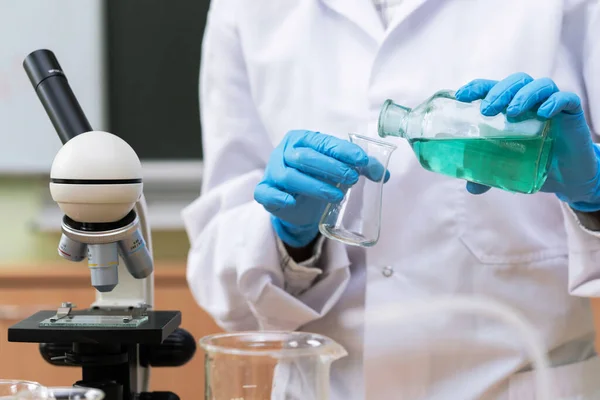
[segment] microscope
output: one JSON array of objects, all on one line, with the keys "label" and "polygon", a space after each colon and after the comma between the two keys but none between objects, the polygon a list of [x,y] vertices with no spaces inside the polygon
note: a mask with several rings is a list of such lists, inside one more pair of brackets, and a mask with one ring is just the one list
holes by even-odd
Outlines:
[{"label": "microscope", "polygon": [[173,392],[149,392],[150,367],[175,367],[184,365],[192,358],[196,350],[195,340],[188,332],[180,328],[182,314],[178,311],[154,311],[154,268],[150,228],[143,188],[141,163],[135,152],[124,140],[113,134],[93,130],[70,87],[65,74],[54,54],[50,50],[42,49],[31,53],[24,60],[24,68],[63,145],[51,165],[50,190],[52,197],[64,214],[58,254],[69,261],[80,262],[86,259],[91,276],[91,284],[96,290],[96,300],[89,308],[79,309],[67,300],[54,310],[42,310],[8,329],[9,342],[39,343],[41,356],[52,365],[82,368],[82,379],[73,386],[101,389],[105,394],[105,400],[180,400]]}]

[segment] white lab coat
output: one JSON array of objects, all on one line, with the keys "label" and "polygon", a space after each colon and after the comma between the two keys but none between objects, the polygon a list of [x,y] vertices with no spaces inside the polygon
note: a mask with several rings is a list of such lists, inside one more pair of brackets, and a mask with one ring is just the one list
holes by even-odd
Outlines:
[{"label": "white lab coat", "polygon": [[346,138],[349,131],[376,136],[374,128],[380,105],[389,97],[406,106],[415,106],[439,89],[455,89],[475,78],[501,79],[516,71],[553,78],[561,89],[577,92],[584,101],[590,125],[600,127],[600,19],[597,0],[405,0],[385,31],[370,0],[213,0],[204,41],[201,92],[205,169],[202,195],[183,212],[191,244],[187,277],[196,300],[227,330],[298,329],[325,334],[343,344],[351,355],[335,363],[332,370],[332,400],[428,399],[437,400],[495,399],[512,400],[534,399],[532,372],[520,372],[529,362],[515,333],[495,321],[479,317],[446,315],[425,323],[345,329],[340,320],[341,312],[350,308],[374,309],[380,305],[453,294],[487,295],[521,311],[541,331],[555,367],[552,373],[563,399],[600,399],[600,364],[592,349],[594,331],[588,297],[600,295],[600,239],[579,227],[574,216],[551,194],[517,195],[494,189],[481,197],[468,194],[463,181],[428,172],[419,165],[409,146],[401,139],[390,163],[391,180],[384,186],[381,237],[375,248],[361,249],[326,240],[318,265],[323,273],[309,289],[298,295],[289,294],[277,245],[267,212],[253,200],[253,189],[261,178],[270,153],[289,129],[314,130]]}]

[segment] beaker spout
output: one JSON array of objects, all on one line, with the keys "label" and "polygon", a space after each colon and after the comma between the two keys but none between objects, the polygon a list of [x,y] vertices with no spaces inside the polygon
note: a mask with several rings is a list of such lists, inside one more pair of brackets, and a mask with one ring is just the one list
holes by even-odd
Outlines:
[{"label": "beaker spout", "polygon": [[378,135],[383,138],[388,136],[401,137],[406,137],[407,122],[408,116],[412,109],[394,103],[391,99],[387,99],[383,105],[380,112],[378,122]]},{"label": "beaker spout", "polygon": [[348,353],[344,347],[335,341],[331,340],[328,344],[320,358],[323,364],[330,364],[348,355]]}]

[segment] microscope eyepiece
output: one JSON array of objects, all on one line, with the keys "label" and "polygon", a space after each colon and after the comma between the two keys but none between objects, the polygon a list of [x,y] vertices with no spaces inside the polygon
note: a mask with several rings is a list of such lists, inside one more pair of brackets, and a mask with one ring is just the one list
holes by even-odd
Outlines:
[{"label": "microscope eyepiece", "polygon": [[61,76],[66,78],[61,66],[53,53],[49,50],[41,49],[43,50],[38,50],[31,53],[26,57],[23,63],[24,68],[34,88],[37,89],[40,83],[46,79],[53,76]]},{"label": "microscope eyepiece", "polygon": [[50,50],[42,49],[30,53],[25,59],[23,63],[24,68],[36,92],[63,144],[79,134],[92,131],[91,127],[67,80],[66,76],[54,54]]}]

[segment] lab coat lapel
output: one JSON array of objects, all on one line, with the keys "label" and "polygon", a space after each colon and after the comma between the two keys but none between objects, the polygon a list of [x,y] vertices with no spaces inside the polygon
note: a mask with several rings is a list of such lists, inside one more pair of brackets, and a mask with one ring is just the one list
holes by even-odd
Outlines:
[{"label": "lab coat lapel", "polygon": [[346,18],[352,22],[377,42],[379,43],[383,39],[385,32],[384,27],[372,1],[373,0],[319,0],[327,7]]},{"label": "lab coat lapel", "polygon": [[430,2],[434,0],[403,0],[402,4],[400,5],[398,10],[394,16],[393,20],[390,22],[387,30],[384,39],[390,36],[394,31],[397,28],[422,6],[429,1]]}]

